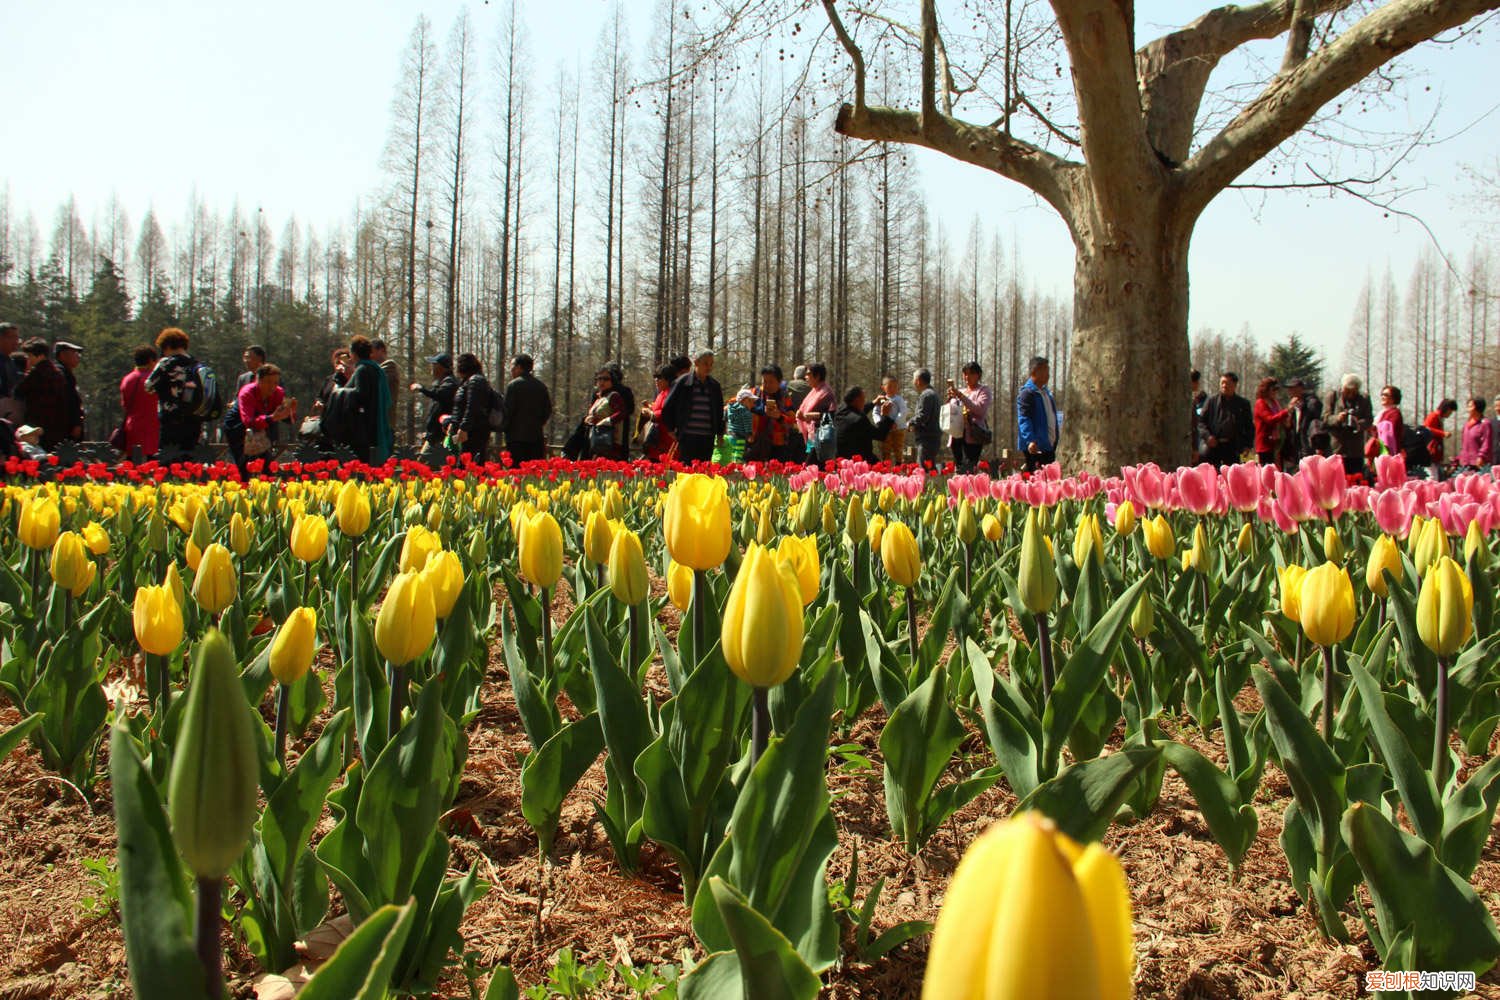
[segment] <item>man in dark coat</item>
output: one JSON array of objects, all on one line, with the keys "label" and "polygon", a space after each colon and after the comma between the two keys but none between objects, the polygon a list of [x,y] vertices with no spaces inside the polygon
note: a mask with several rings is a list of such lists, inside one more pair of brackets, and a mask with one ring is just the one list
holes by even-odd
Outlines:
[{"label": "man in dark coat", "polygon": [[42,428],[41,447],[50,452],[60,442],[68,438],[74,426],[69,408],[67,380],[61,367],[51,360],[47,343],[38,337],[27,341],[23,348],[28,360],[28,367],[15,389],[15,397],[24,407],[24,423]]},{"label": "man in dark coat", "polygon": [[476,464],[487,460],[487,450],[492,432],[490,414],[493,408],[504,404],[483,374],[482,366],[475,354],[463,353],[458,356],[456,369],[460,382],[454,401],[453,410],[449,423],[450,436],[461,454],[468,455]]},{"label": "man in dark coat", "polygon": [[1368,429],[1375,423],[1371,400],[1362,391],[1362,381],[1358,375],[1348,373],[1341,378],[1340,388],[1329,395],[1323,415],[1323,426],[1330,439],[1329,446],[1332,452],[1339,454],[1344,462],[1346,474],[1353,475],[1363,473],[1365,461],[1365,445]]},{"label": "man in dark coat", "polygon": [[704,349],[697,352],[691,369],[676,380],[663,404],[661,425],[676,436],[678,443],[678,459],[686,465],[696,461],[711,462],[716,443],[722,440],[725,430],[724,401],[722,386],[711,375],[715,360],[713,351]]},{"label": "man in dark coat", "polygon": [[1254,423],[1252,407],[1249,401],[1237,393],[1239,378],[1235,372],[1224,372],[1220,378],[1220,392],[1204,401],[1200,419],[1202,430],[1201,458],[1217,467],[1238,463],[1242,454],[1254,446]]},{"label": "man in dark coat", "polygon": [[443,440],[445,436],[444,418],[452,414],[459,383],[453,376],[453,357],[445,352],[426,359],[430,366],[434,382],[430,389],[416,382],[410,383],[409,390],[418,392],[430,400],[424,431],[422,454],[425,459],[443,455],[445,451]]},{"label": "man in dark coat", "polygon": [[936,468],[939,461],[938,457],[941,444],[940,410],[941,402],[938,393],[932,386],[932,376],[930,370],[923,368],[915,373],[913,385],[918,395],[913,416],[909,424],[914,436],[917,449],[917,462],[927,468]]},{"label": "man in dark coat", "polygon": [[64,376],[66,387],[66,407],[68,415],[68,427],[67,436],[70,440],[82,442],[85,431],[85,410],[75,373],[76,369],[81,362],[82,349],[80,345],[65,341],[58,341],[54,347],[54,357]]},{"label": "man in dark coat", "polygon": [[545,427],[553,412],[553,405],[547,385],[534,375],[534,359],[526,354],[518,354],[512,361],[509,381],[506,385],[504,393],[506,449],[515,465],[530,461],[540,460],[546,457]]}]

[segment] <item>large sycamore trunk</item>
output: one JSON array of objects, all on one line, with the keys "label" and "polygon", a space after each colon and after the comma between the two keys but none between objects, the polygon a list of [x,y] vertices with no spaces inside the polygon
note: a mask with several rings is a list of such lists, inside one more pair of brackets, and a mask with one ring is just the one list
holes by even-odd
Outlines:
[{"label": "large sycamore trunk", "polygon": [[1065,470],[1085,469],[1103,475],[1117,474],[1121,466],[1150,460],[1169,467],[1191,459],[1190,355],[1188,333],[1188,236],[1171,236],[1157,231],[1141,241],[1122,245],[1082,239],[1076,248],[1073,332],[1059,458]]}]

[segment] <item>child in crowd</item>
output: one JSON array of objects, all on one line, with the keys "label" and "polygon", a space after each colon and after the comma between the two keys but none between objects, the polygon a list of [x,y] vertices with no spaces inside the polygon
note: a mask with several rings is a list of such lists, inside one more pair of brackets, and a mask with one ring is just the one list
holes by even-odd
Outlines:
[{"label": "child in crowd", "polygon": [[752,431],[753,421],[752,407],[755,401],[754,391],[748,386],[743,386],[725,409],[726,425],[726,447],[729,453],[728,458],[733,462],[743,461],[748,440]]}]

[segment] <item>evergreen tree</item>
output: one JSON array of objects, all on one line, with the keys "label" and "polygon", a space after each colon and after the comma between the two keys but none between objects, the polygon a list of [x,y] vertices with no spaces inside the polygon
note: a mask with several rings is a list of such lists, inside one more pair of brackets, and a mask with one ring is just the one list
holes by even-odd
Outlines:
[{"label": "evergreen tree", "polygon": [[1266,364],[1267,374],[1276,378],[1283,386],[1292,378],[1301,378],[1314,393],[1321,387],[1324,375],[1324,362],[1319,354],[1294,333],[1285,341],[1273,345]]},{"label": "evergreen tree", "polygon": [[132,368],[133,331],[130,300],[121,272],[111,259],[100,256],[88,293],[66,317],[71,333],[67,338],[79,344],[84,349],[83,360],[76,374],[88,419],[87,435],[92,438],[103,438],[122,416],[118,390],[119,380]]}]

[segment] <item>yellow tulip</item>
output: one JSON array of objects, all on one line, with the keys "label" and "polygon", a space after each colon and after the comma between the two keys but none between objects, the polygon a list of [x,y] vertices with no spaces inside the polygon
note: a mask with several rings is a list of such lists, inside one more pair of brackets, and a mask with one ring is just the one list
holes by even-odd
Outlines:
[{"label": "yellow tulip", "polygon": [[464,585],[464,574],[462,565],[456,553],[443,549],[429,558],[421,573],[431,592],[437,619],[447,619],[455,605]]},{"label": "yellow tulip", "polygon": [[195,541],[190,537],[187,542],[185,549],[185,560],[190,571],[196,573],[200,564],[203,552]]},{"label": "yellow tulip", "polygon": [[822,527],[823,533],[831,538],[835,537],[838,529],[837,508],[835,501],[831,499],[822,504]]},{"label": "yellow tulip", "polygon": [[889,485],[880,490],[878,502],[880,511],[889,512],[895,504],[896,498],[894,491]]},{"label": "yellow tulip", "polygon": [[667,583],[670,603],[680,612],[687,613],[690,607],[694,580],[694,571],[688,567],[672,561],[669,566]]},{"label": "yellow tulip", "polygon": [[622,521],[625,514],[625,503],[623,495],[617,483],[611,483],[605,493],[603,502],[602,511],[610,521]]},{"label": "yellow tulip", "polygon": [[812,535],[816,533],[820,525],[820,507],[818,499],[818,491],[815,484],[810,483],[798,502],[796,518],[799,531],[805,535]]},{"label": "yellow tulip", "polygon": [[560,526],[550,513],[538,512],[522,525],[519,543],[519,560],[522,577],[540,589],[550,591],[557,583],[563,570],[563,545]]},{"label": "yellow tulip", "polygon": [[67,531],[59,534],[52,548],[49,570],[52,579],[61,589],[71,592],[87,574],[87,566],[91,565],[83,538],[75,532]]},{"label": "yellow tulip", "polygon": [[1325,527],[1324,536],[1324,554],[1328,562],[1340,564],[1344,561],[1345,550],[1341,539],[1335,527],[1331,523]]},{"label": "yellow tulip", "polygon": [[429,529],[435,532],[440,532],[444,521],[444,509],[443,505],[439,503],[435,503],[429,508],[426,518],[426,524]]},{"label": "yellow tulip", "polygon": [[1428,572],[1423,580],[1418,597],[1417,620],[1419,635],[1425,645],[1440,657],[1451,657],[1463,646],[1473,632],[1473,589],[1468,576],[1451,557],[1443,556]]},{"label": "yellow tulip", "polygon": [[1389,588],[1383,573],[1388,571],[1397,583],[1404,578],[1404,568],[1397,543],[1388,535],[1382,534],[1372,546],[1366,569],[1366,581],[1368,589],[1380,598],[1389,597]]},{"label": "yellow tulip", "polygon": [[851,544],[857,544],[865,540],[867,533],[867,525],[862,494],[851,494],[848,500],[845,519],[845,534]]},{"label": "yellow tulip", "polygon": [[1147,639],[1154,630],[1154,606],[1149,593],[1143,592],[1134,608],[1130,619],[1129,626],[1134,636],[1139,639]]},{"label": "yellow tulip", "polygon": [[971,845],[952,878],[931,941],[922,992],[922,1000],[1020,1000],[1024,998],[1087,998],[1091,1000],[1127,1000],[1131,996],[1134,958],[1128,885],[1118,860],[1097,843],[1082,847],[1034,812],[1025,812],[992,826]]},{"label": "yellow tulip", "polygon": [[613,526],[602,510],[593,510],[587,515],[584,533],[584,554],[589,561],[599,565],[607,563],[613,539]]},{"label": "yellow tulip", "polygon": [[305,563],[311,563],[322,559],[327,550],[328,540],[328,524],[322,515],[302,515],[294,524],[290,539],[292,553],[299,560]]},{"label": "yellow tulip", "polygon": [[229,550],[220,543],[211,543],[203,553],[195,576],[192,592],[199,605],[211,614],[217,614],[225,610],[236,599],[238,581]]},{"label": "yellow tulip", "polygon": [[229,535],[229,546],[236,556],[244,558],[250,549],[251,539],[250,522],[237,511],[231,516]]},{"label": "yellow tulip", "polygon": [[1354,628],[1355,604],[1352,584],[1348,575],[1338,563],[1325,562],[1307,573],[1301,582],[1299,595],[1300,619],[1304,632],[1311,641],[1321,646],[1333,646],[1344,640]]},{"label": "yellow tulip", "polygon": [[1429,567],[1450,554],[1447,535],[1439,519],[1435,517],[1425,522],[1413,556],[1414,565],[1419,576],[1425,575]]},{"label": "yellow tulip", "polygon": [[756,687],[769,688],[783,683],[796,668],[801,655],[804,633],[801,594],[793,571],[776,560],[768,550],[757,544],[751,544],[732,586],[724,614],[722,630],[723,651],[729,667],[742,681]]},{"label": "yellow tulip", "polygon": [[29,548],[39,551],[51,549],[59,536],[61,516],[60,511],[56,503],[50,499],[45,498],[38,500],[25,500],[22,505],[19,526],[19,535],[22,542]]},{"label": "yellow tulip", "polygon": [[1114,516],[1114,527],[1117,534],[1123,537],[1127,537],[1134,533],[1137,526],[1137,515],[1133,502],[1127,499],[1117,505]]},{"label": "yellow tulip", "polygon": [[1176,541],[1171,525],[1163,515],[1158,515],[1142,522],[1142,530],[1148,551],[1154,557],[1161,560],[1171,559],[1176,550]]},{"label": "yellow tulip", "polygon": [[890,521],[884,529],[880,543],[880,553],[887,576],[896,583],[907,588],[914,587],[921,573],[921,554],[915,538],[907,525],[900,521]]},{"label": "yellow tulip", "polygon": [[1490,551],[1485,534],[1480,528],[1478,519],[1470,521],[1466,533],[1464,547],[1464,557],[1466,563],[1473,563],[1482,568],[1488,565],[1490,561]]},{"label": "yellow tulip", "polygon": [[1255,538],[1251,523],[1245,523],[1239,533],[1236,544],[1236,550],[1239,555],[1247,558],[1253,555],[1255,550]]},{"label": "yellow tulip", "polygon": [[137,642],[145,652],[157,655],[165,655],[175,650],[182,640],[184,631],[182,608],[169,585],[155,586],[147,585],[137,589],[133,607],[133,625]]},{"label": "yellow tulip", "polygon": [[299,681],[308,673],[317,648],[316,613],[314,609],[306,607],[298,607],[291,612],[287,619],[279,628],[272,642],[269,661],[271,673],[280,684],[289,685]]},{"label": "yellow tulip", "polygon": [[160,552],[165,551],[167,544],[167,537],[166,522],[159,513],[153,510],[148,521],[147,543],[151,552]]},{"label": "yellow tulip", "polygon": [[1411,520],[1405,540],[1407,545],[1408,553],[1415,561],[1419,545],[1428,519],[1420,514],[1414,514]]},{"label": "yellow tulip", "polygon": [[209,521],[206,508],[200,505],[195,510],[191,527],[190,538],[191,543],[201,552],[212,542],[212,527]]},{"label": "yellow tulip", "polygon": [[1075,529],[1073,543],[1073,556],[1075,565],[1081,568],[1091,558],[1102,566],[1104,559],[1103,537],[1097,516],[1093,514],[1084,514],[1079,519]]},{"label": "yellow tulip", "polygon": [[765,504],[760,508],[756,531],[756,541],[763,546],[767,546],[774,535],[774,528],[771,516],[771,508],[769,504]]},{"label": "yellow tulip", "polygon": [[1023,535],[1018,580],[1020,596],[1028,610],[1034,614],[1045,614],[1050,610],[1056,598],[1059,587],[1054,560],[1040,527],[1037,512],[1034,508],[1028,512]]},{"label": "yellow tulip", "polygon": [[340,489],[335,505],[335,517],[340,531],[344,536],[354,538],[360,537],[368,530],[372,517],[370,500],[364,489],[354,480],[347,480]]},{"label": "yellow tulip", "polygon": [[76,582],[70,592],[74,598],[81,597],[91,587],[98,575],[98,565],[90,560],[86,565],[85,571]]},{"label": "yellow tulip", "polygon": [[638,605],[649,597],[649,580],[642,547],[639,536],[622,525],[614,532],[607,562],[607,575],[610,587],[616,598],[628,606]]},{"label": "yellow tulip", "polygon": [[790,565],[798,583],[802,605],[806,606],[814,600],[820,590],[820,569],[817,545],[815,538],[787,536],[781,540],[776,553],[778,561]]},{"label": "yellow tulip", "polygon": [[1278,569],[1278,583],[1282,613],[1291,621],[1300,621],[1300,597],[1301,585],[1306,574],[1305,568],[1295,564],[1290,564]]},{"label": "yellow tulip", "polygon": [[870,546],[872,553],[878,553],[882,542],[884,532],[887,526],[887,520],[883,515],[877,514],[869,519],[866,530],[866,539]]},{"label": "yellow tulip", "polygon": [[957,515],[957,533],[961,542],[965,545],[970,545],[979,537],[980,529],[972,506],[966,497],[960,503]]},{"label": "yellow tulip", "polygon": [[423,569],[431,556],[442,549],[441,537],[420,525],[416,525],[408,528],[403,544],[399,561],[399,571],[404,572],[418,572]]},{"label": "yellow tulip", "polygon": [[665,542],[673,560],[691,569],[705,571],[719,567],[727,557],[732,539],[727,484],[721,477],[698,474],[685,474],[677,477],[670,486],[666,499],[663,523]]},{"label": "yellow tulip", "polygon": [[407,571],[398,574],[388,590],[377,617],[375,632],[376,645],[382,656],[394,666],[401,667],[420,657],[433,642],[436,626],[436,612],[430,586],[420,573]]},{"label": "yellow tulip", "polygon": [[82,531],[83,540],[90,553],[95,556],[103,556],[109,553],[111,545],[109,535],[98,523],[90,521],[86,524]]},{"label": "yellow tulip", "polygon": [[1003,526],[1000,520],[993,514],[985,514],[981,522],[981,531],[986,540],[992,542],[998,542],[1003,534]]}]

